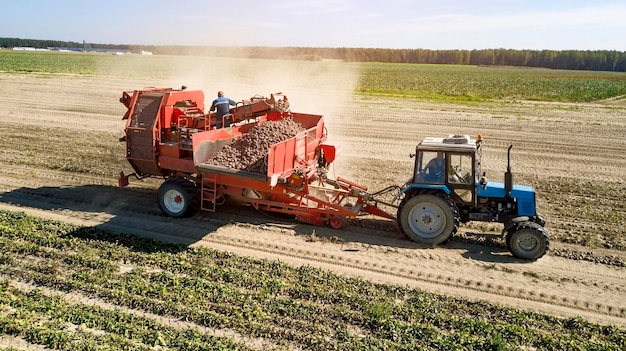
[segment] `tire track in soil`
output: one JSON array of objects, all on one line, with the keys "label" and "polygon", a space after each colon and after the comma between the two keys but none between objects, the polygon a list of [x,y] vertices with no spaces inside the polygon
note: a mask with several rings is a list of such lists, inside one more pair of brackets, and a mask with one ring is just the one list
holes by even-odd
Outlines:
[{"label": "tire track in soil", "polygon": [[[589,137],[588,142],[581,145],[572,145],[565,136],[556,140],[551,138],[549,143],[544,140],[517,140],[513,137],[490,137],[486,142],[484,154],[485,160],[483,167],[487,170],[503,174],[507,164],[507,157],[506,150],[510,144],[514,145],[512,152],[512,160],[515,173],[546,177],[552,177],[568,175],[573,178],[579,178],[580,174],[575,170],[582,169],[594,169],[585,175],[589,181],[605,182],[622,182],[626,180],[623,176],[615,175],[615,168],[626,169],[626,161],[614,157],[622,148],[613,144],[603,145],[598,138]],[[342,140],[350,145],[346,150],[346,156],[365,158],[369,157],[377,159],[398,161],[409,164],[414,160],[409,158],[409,154],[414,152],[415,147],[421,138],[409,139],[408,135],[415,137],[415,133],[409,132],[383,132],[369,128],[345,128],[340,135]],[[370,147],[374,144],[378,145],[374,150]],[[522,168],[518,165],[530,165]]]},{"label": "tire track in soil", "polygon": [[[283,256],[288,256],[300,259],[305,258],[312,261],[334,265],[339,265],[344,268],[348,268],[414,280],[419,283],[421,282],[438,285],[443,285],[450,288],[460,288],[537,302],[590,311],[618,317],[626,317],[626,308],[617,310],[611,306],[598,303],[591,303],[580,300],[573,300],[552,294],[548,295],[521,288],[506,287],[481,280],[469,279],[437,273],[425,273],[404,267],[396,268],[392,265],[388,266],[357,259],[346,258],[322,252],[289,248],[271,243],[247,239],[212,236],[207,239],[202,239],[210,242],[247,249],[253,249]],[[429,255],[426,259],[443,261],[448,264],[461,264],[460,260],[452,260],[434,255]],[[585,285],[596,284],[588,282],[581,282]]]}]

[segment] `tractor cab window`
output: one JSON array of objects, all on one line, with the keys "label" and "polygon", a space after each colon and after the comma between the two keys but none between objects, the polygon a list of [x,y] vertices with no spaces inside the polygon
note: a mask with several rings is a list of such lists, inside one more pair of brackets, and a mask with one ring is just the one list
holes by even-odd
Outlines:
[{"label": "tractor cab window", "polygon": [[417,182],[441,184],[445,183],[445,153],[433,151],[421,151],[419,155],[418,163],[419,165],[416,176]]},{"label": "tractor cab window", "polygon": [[473,167],[474,159],[472,154],[448,154],[447,161],[447,181],[453,192],[465,203],[472,203],[474,194],[474,184]]},{"label": "tractor cab window", "polygon": [[474,180],[472,174],[473,174],[472,169],[473,159],[471,154],[450,154],[447,159],[448,165],[448,183],[457,184],[472,184]]}]

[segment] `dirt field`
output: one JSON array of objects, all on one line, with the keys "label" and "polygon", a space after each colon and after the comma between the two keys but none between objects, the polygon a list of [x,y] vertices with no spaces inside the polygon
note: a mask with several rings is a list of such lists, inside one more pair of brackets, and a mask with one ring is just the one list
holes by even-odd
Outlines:
[{"label": "dirt field", "polygon": [[[413,159],[408,157],[421,137],[454,134],[482,134],[486,142],[483,163],[488,179],[502,181],[506,165],[506,149],[512,142],[514,182],[534,186],[538,192],[538,207],[549,223],[546,228],[552,239],[550,253],[536,262],[526,262],[511,257],[498,237],[499,225],[472,223],[461,227],[459,237],[445,246],[429,249],[410,242],[396,230],[394,223],[368,218],[352,221],[341,231],[276,220],[242,207],[227,206],[214,213],[199,214],[190,219],[175,220],[161,216],[155,197],[159,181],[131,182],[130,188],[118,189],[114,172],[84,173],[48,169],[44,160],[68,158],[78,144],[61,146],[65,152],[53,153],[50,146],[58,143],[57,132],[72,135],[78,140],[107,136],[106,145],[122,135],[124,107],[117,101],[122,91],[156,84],[152,81],[98,76],[0,74],[0,123],[3,145],[15,134],[28,135],[29,128],[46,127],[47,137],[22,140],[43,161],[20,163],[21,153],[5,150],[0,161],[0,209],[23,211],[43,217],[196,245],[204,245],[245,255],[277,259],[294,264],[309,264],[378,281],[402,284],[451,295],[484,300],[561,316],[580,316],[595,322],[626,326],[626,161],[623,151],[626,147],[626,108],[623,100],[592,104],[575,104],[520,102],[499,102],[462,106],[401,99],[329,94],[334,96],[333,106],[326,111],[301,110],[298,100],[307,96],[289,97],[293,111],[326,114],[330,139],[342,142],[343,150],[334,168],[334,174],[367,185],[372,191],[404,182],[411,173]],[[128,165],[120,158],[119,170],[129,171]],[[99,155],[92,155],[96,165]]]}]

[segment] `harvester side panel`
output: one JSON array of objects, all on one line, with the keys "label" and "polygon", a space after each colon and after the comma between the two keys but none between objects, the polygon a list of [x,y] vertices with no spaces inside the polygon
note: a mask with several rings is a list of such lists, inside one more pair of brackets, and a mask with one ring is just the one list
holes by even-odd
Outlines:
[{"label": "harvester side panel", "polygon": [[160,174],[159,168],[156,161],[155,133],[157,129],[158,115],[163,97],[163,93],[144,93],[139,96],[133,112],[128,122],[127,131],[127,159],[137,174],[144,175],[156,175]]},{"label": "harvester side panel", "polygon": [[293,169],[295,166],[295,158],[298,153],[298,145],[303,138],[303,134],[295,137],[274,145],[269,148],[268,161],[267,159],[268,167],[268,177],[272,177],[273,175],[280,176],[287,170]]}]

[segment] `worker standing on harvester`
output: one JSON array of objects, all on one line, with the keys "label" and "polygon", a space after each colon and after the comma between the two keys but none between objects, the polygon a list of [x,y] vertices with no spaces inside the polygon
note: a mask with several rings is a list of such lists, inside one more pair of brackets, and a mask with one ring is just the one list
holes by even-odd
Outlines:
[{"label": "worker standing on harvester", "polygon": [[[213,101],[209,112],[216,110],[216,128],[229,127],[232,121],[232,116],[229,115],[230,106],[235,106],[236,102],[224,96],[223,90],[222,92],[221,90],[217,92],[218,98]],[[223,117],[227,114],[226,118]]]}]

